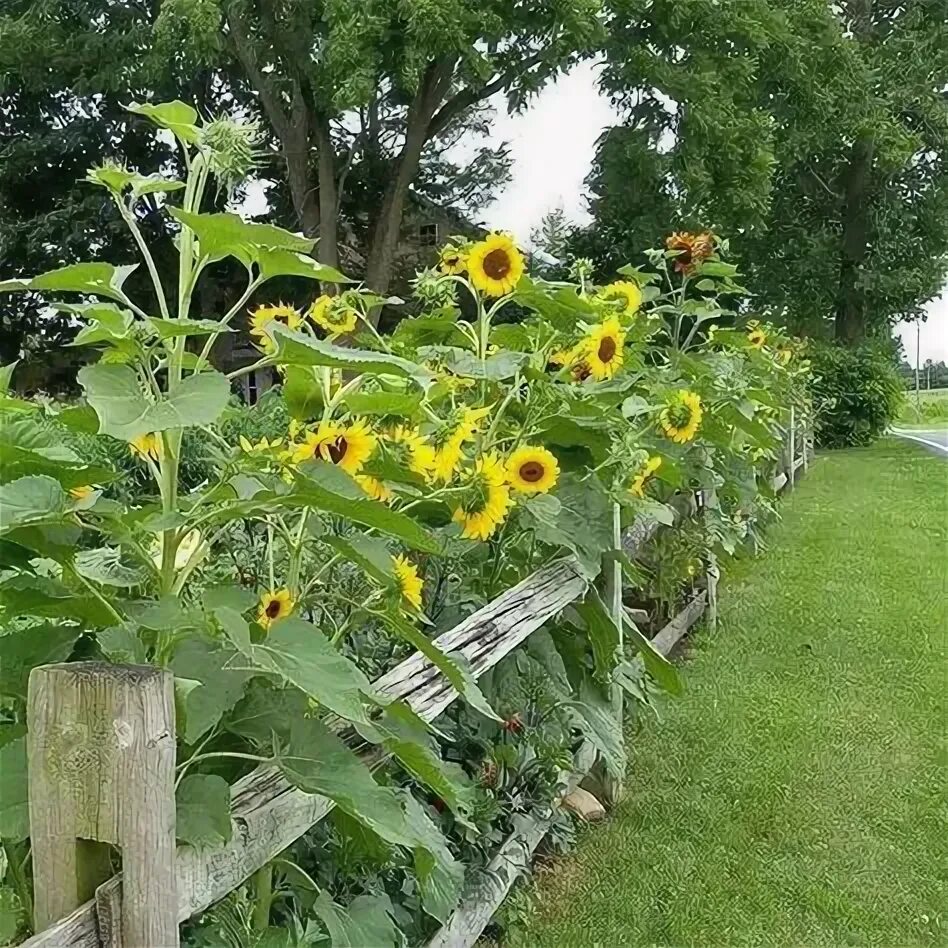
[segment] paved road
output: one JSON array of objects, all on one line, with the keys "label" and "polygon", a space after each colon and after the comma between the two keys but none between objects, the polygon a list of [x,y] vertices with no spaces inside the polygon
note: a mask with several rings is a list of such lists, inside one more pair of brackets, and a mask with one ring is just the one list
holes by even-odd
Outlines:
[{"label": "paved road", "polygon": [[900,437],[918,442],[926,446],[934,453],[944,457],[948,456],[948,429],[938,429],[926,430],[893,428],[892,433]]}]

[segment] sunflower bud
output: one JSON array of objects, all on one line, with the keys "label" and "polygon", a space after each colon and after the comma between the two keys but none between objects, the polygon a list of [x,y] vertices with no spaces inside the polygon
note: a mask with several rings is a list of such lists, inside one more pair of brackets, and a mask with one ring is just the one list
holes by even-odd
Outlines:
[{"label": "sunflower bud", "polygon": [[227,116],[221,116],[203,125],[200,134],[200,143],[207,159],[208,166],[222,187],[230,194],[238,184],[245,180],[257,164],[257,146],[261,138],[259,126],[256,122],[239,121]]}]

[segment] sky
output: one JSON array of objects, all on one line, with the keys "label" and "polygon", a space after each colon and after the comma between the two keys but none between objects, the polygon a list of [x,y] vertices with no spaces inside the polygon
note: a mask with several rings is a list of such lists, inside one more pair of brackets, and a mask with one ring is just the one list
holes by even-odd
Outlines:
[{"label": "sky", "polygon": [[[511,231],[524,243],[528,242],[531,229],[537,226],[547,212],[562,205],[569,220],[581,223],[589,221],[584,180],[591,168],[596,142],[603,130],[616,123],[618,118],[610,103],[596,89],[596,65],[585,62],[546,87],[524,113],[512,116],[505,115],[503,100],[497,103],[498,117],[493,130],[493,140],[509,142],[513,159],[512,180],[494,203],[483,210],[481,217],[489,226]],[[945,292],[926,306],[927,320],[921,324],[921,363],[929,358],[948,362],[948,289],[946,285]],[[901,337],[909,363],[915,365],[917,325],[913,323],[899,323],[895,331]]]}]

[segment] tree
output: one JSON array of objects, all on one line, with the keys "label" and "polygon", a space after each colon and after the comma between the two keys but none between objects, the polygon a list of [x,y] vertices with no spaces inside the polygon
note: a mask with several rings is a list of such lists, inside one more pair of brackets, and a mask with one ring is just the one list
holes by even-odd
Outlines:
[{"label": "tree", "polygon": [[736,2],[615,0],[610,9],[604,88],[625,113],[626,123],[603,136],[591,178],[595,224],[576,244],[611,266],[621,254],[604,259],[604,246],[625,250],[623,226],[638,246],[676,227],[713,227],[729,235],[760,303],[804,330],[855,343],[901,319],[913,319],[942,284],[948,263],[948,122],[943,78],[948,70],[948,36],[941,2],[882,0],[740,0]]},{"label": "tree", "polygon": [[[287,186],[299,225],[307,235],[319,237],[318,259],[332,266],[339,264],[340,230],[365,229],[365,278],[370,287],[384,293],[389,286],[403,212],[412,187],[445,188],[447,197],[460,193],[476,200],[503,156],[480,150],[465,177],[446,165],[445,147],[464,130],[483,121],[482,107],[494,94],[506,94],[509,108],[519,108],[546,82],[594,47],[599,32],[599,0],[406,0],[397,4],[386,0],[319,2],[308,0],[164,0],[163,22],[187,26],[192,43],[207,48],[219,34],[222,61],[236,63],[253,91],[261,112],[275,135],[286,169]],[[347,195],[354,181],[375,197],[362,218],[345,215]],[[220,20],[209,28],[208,9],[214,7]]]}]

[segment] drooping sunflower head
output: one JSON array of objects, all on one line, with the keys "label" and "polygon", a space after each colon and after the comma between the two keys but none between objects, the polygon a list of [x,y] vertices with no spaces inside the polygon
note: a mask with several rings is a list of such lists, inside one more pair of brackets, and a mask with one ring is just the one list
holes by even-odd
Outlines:
[{"label": "drooping sunflower head", "polygon": [[388,439],[395,448],[395,452],[400,462],[411,471],[425,477],[430,475],[435,462],[435,450],[418,430],[409,426],[399,425],[389,433]]},{"label": "drooping sunflower head", "polygon": [[332,297],[324,294],[317,298],[310,307],[307,314],[315,322],[330,334],[340,334],[352,332],[357,324],[358,314],[354,307],[343,297],[336,296]]},{"label": "drooping sunflower head", "polygon": [[558,463],[554,455],[547,449],[541,446],[522,446],[514,451],[508,459],[506,467],[508,482],[512,488],[523,493],[546,493],[555,486],[559,473]]},{"label": "drooping sunflower head", "polygon": [[367,475],[355,475],[355,480],[366,494],[374,500],[385,503],[391,500],[394,496],[393,491],[380,479]]},{"label": "drooping sunflower head", "polygon": [[455,412],[451,419],[433,435],[434,451],[431,473],[434,480],[446,482],[451,480],[458,468],[462,457],[463,445],[467,442],[473,440],[480,428],[483,420],[489,413],[489,407],[477,408],[465,407]]},{"label": "drooping sunflower head", "polygon": [[293,459],[296,463],[310,459],[322,460],[336,465],[352,475],[357,474],[374,451],[377,441],[376,437],[363,419],[357,419],[349,425],[345,425],[332,422],[321,422],[316,432],[307,433],[302,444],[298,445],[294,452]]},{"label": "drooping sunflower head", "polygon": [[767,338],[766,334],[760,327],[755,327],[750,330],[747,335],[747,339],[750,346],[756,349],[760,349],[765,345]]},{"label": "drooping sunflower head", "polygon": [[700,398],[696,393],[685,390],[678,390],[662,410],[659,417],[661,427],[667,437],[677,443],[686,443],[694,438],[701,422],[703,411]]},{"label": "drooping sunflower head", "polygon": [[267,591],[261,595],[258,608],[257,621],[264,629],[269,629],[272,623],[287,616],[292,612],[294,604],[290,591],[284,587],[283,589]]},{"label": "drooping sunflower head", "polygon": [[498,297],[513,291],[523,275],[525,268],[524,257],[509,235],[501,233],[491,233],[483,240],[472,245],[468,253],[467,262],[468,275],[473,285],[484,294],[491,297]]},{"label": "drooping sunflower head", "polygon": [[630,317],[639,310],[643,299],[641,290],[637,283],[630,281],[617,281],[602,288],[599,294],[600,298],[607,301],[618,301],[621,305],[620,312]]},{"label": "drooping sunflower head", "polygon": [[87,499],[93,492],[95,488],[91,485],[78,485],[69,489],[69,493],[72,498],[77,501],[81,501]]},{"label": "drooping sunflower head", "polygon": [[401,596],[414,610],[420,610],[422,605],[423,582],[418,573],[417,567],[401,554],[392,558],[394,572]]},{"label": "drooping sunflower head", "polygon": [[592,378],[598,381],[612,378],[623,363],[623,349],[625,341],[625,335],[616,317],[610,317],[593,328],[581,344],[582,360],[587,367]]},{"label": "drooping sunflower head", "polygon": [[302,316],[295,308],[281,302],[274,305],[262,305],[251,311],[250,324],[250,335],[257,337],[257,345],[266,352],[272,351],[274,347],[272,331],[275,324],[280,324],[290,329],[297,330],[302,326]]},{"label": "drooping sunflower head", "polygon": [[644,489],[646,484],[662,465],[662,458],[659,456],[648,456],[633,479],[629,489],[636,497],[644,497]]},{"label": "drooping sunflower head", "polygon": [[709,231],[698,234],[683,232],[674,232],[666,240],[666,247],[668,251],[678,252],[674,259],[674,267],[679,273],[691,274],[697,266],[714,252],[714,237]]},{"label": "drooping sunflower head", "polygon": [[163,442],[160,434],[154,433],[146,433],[130,440],[129,444],[131,453],[143,459],[148,458],[157,461],[161,459],[163,452]]},{"label": "drooping sunflower head", "polygon": [[453,244],[448,243],[440,252],[439,257],[438,268],[441,273],[447,275],[455,275],[462,274],[467,268],[467,257],[464,251]]},{"label": "drooping sunflower head", "polygon": [[462,526],[462,536],[469,539],[488,540],[504,520],[512,504],[509,487],[505,484],[505,472],[503,464],[497,454],[491,453],[477,459],[473,473],[468,482],[464,497],[453,513],[453,519]]}]

